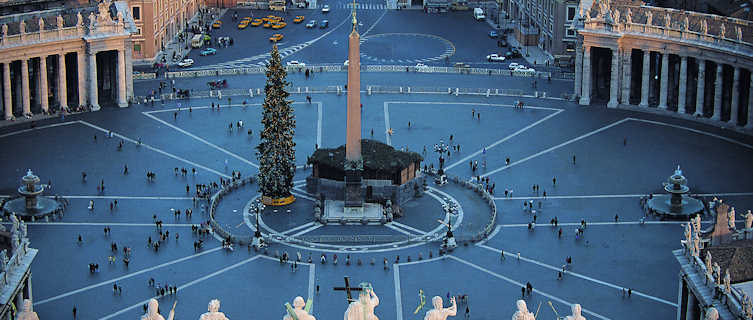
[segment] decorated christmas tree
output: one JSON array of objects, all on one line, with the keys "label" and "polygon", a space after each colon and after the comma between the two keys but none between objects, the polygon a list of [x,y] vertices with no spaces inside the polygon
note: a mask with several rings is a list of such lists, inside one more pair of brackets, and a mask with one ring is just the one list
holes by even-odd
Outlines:
[{"label": "decorated christmas tree", "polygon": [[284,88],[290,84],[286,80],[287,73],[281,63],[281,58],[276,45],[272,49],[270,60],[266,72],[267,79],[265,87],[265,98],[263,106],[261,141],[256,148],[258,152],[259,170],[258,178],[259,188],[264,203],[268,205],[283,205],[294,201],[290,191],[293,186],[293,178],[295,171],[295,144],[294,139],[296,123],[292,107],[292,101],[288,100],[289,94]]}]

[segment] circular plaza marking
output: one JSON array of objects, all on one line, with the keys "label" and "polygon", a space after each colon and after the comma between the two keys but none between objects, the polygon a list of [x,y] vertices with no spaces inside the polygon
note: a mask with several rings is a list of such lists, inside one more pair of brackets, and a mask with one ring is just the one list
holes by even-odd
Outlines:
[{"label": "circular plaza marking", "polygon": [[[361,38],[361,57],[365,59],[373,61],[390,62],[413,63],[443,60],[455,54],[455,47],[452,42],[439,36],[427,34],[415,33],[385,33],[367,36]],[[438,53],[434,55],[426,55],[418,54],[410,48],[417,46],[424,48],[426,52]],[[405,46],[404,43],[411,43],[413,46]]]}]

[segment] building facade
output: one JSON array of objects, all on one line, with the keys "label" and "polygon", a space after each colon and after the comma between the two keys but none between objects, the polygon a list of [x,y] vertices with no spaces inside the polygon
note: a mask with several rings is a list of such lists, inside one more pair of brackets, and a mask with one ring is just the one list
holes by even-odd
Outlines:
[{"label": "building facade", "polygon": [[608,107],[635,106],[680,114],[684,116],[704,117],[736,127],[753,130],[753,42],[753,22],[733,18],[655,7],[618,4],[613,1],[600,1],[599,5],[588,8],[579,13],[578,40],[574,91],[581,105],[588,105],[594,102],[606,102]]},{"label": "building facade", "polygon": [[125,108],[133,95],[130,33],[134,25],[122,13],[126,8],[124,3],[101,2],[97,8],[79,8],[78,12],[64,15],[48,16],[49,12],[33,12],[26,16],[2,24],[2,37],[0,41],[0,72],[2,80],[0,105],[2,105],[4,119],[10,120],[20,116],[29,116],[36,113],[48,113],[58,110],[86,109],[98,110],[102,104],[113,104]]},{"label": "building facade", "polygon": [[26,299],[33,301],[31,265],[39,250],[29,247],[30,241],[27,235],[26,225],[21,222],[12,215],[13,224],[8,232],[4,227],[0,228],[0,263],[0,304],[0,319],[5,320],[10,320],[14,319],[14,309],[18,310],[22,310],[23,302]]},{"label": "building facade", "polygon": [[153,59],[167,44],[172,39],[179,33],[186,29],[190,20],[204,7],[204,0],[127,0],[130,14],[135,24],[136,29],[132,37],[133,45],[133,59]]},{"label": "building facade", "polygon": [[504,0],[502,11],[506,12],[505,16],[508,20],[508,27],[513,28],[516,39],[523,45],[530,46],[537,46],[552,55],[575,55],[576,33],[572,26],[579,4],[579,0]]}]

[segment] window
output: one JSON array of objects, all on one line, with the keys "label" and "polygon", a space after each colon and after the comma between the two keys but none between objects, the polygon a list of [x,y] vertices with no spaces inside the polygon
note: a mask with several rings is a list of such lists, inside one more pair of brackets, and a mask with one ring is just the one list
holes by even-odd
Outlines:
[{"label": "window", "polygon": [[567,21],[571,21],[575,18],[576,8],[577,7],[567,7]]},{"label": "window", "polygon": [[140,29],[142,28],[136,28],[135,36],[136,35],[141,35],[142,30]]},{"label": "window", "polygon": [[134,44],[133,50],[137,52],[141,52],[141,44]]},{"label": "window", "polygon": [[567,38],[568,37],[575,37],[576,35],[575,30],[571,28],[567,28],[566,31]]},{"label": "window", "polygon": [[136,6],[132,8],[132,15],[134,20],[136,21],[141,20],[140,11],[141,8]]}]

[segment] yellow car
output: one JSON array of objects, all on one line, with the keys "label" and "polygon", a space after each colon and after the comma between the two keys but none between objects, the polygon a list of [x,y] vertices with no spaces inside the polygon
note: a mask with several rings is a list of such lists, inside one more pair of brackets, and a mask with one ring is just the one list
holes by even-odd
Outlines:
[{"label": "yellow car", "polygon": [[253,27],[257,27],[263,24],[263,20],[259,19],[255,19],[249,24]]},{"label": "yellow car", "polygon": [[284,36],[281,34],[273,34],[269,39],[270,41],[275,42],[282,40]]},{"label": "yellow car", "polygon": [[246,21],[250,23],[252,19],[251,17],[245,17],[240,21]]},{"label": "yellow car", "polygon": [[212,24],[213,29],[214,28],[215,29],[219,29],[221,27],[222,23],[222,22],[218,20],[216,21]]},{"label": "yellow car", "polygon": [[292,21],[297,24],[299,23],[302,23],[304,21],[305,17],[303,16],[296,16],[294,20]]},{"label": "yellow car", "polygon": [[249,25],[247,21],[242,21],[237,25],[238,29],[245,29]]},{"label": "yellow car", "polygon": [[263,24],[263,27],[266,28],[270,28],[272,27],[272,23],[268,22],[267,22]]},{"label": "yellow car", "polygon": [[270,28],[277,30],[277,29],[281,29],[285,27],[288,24],[284,22],[279,22],[279,23],[272,25],[272,27]]}]

